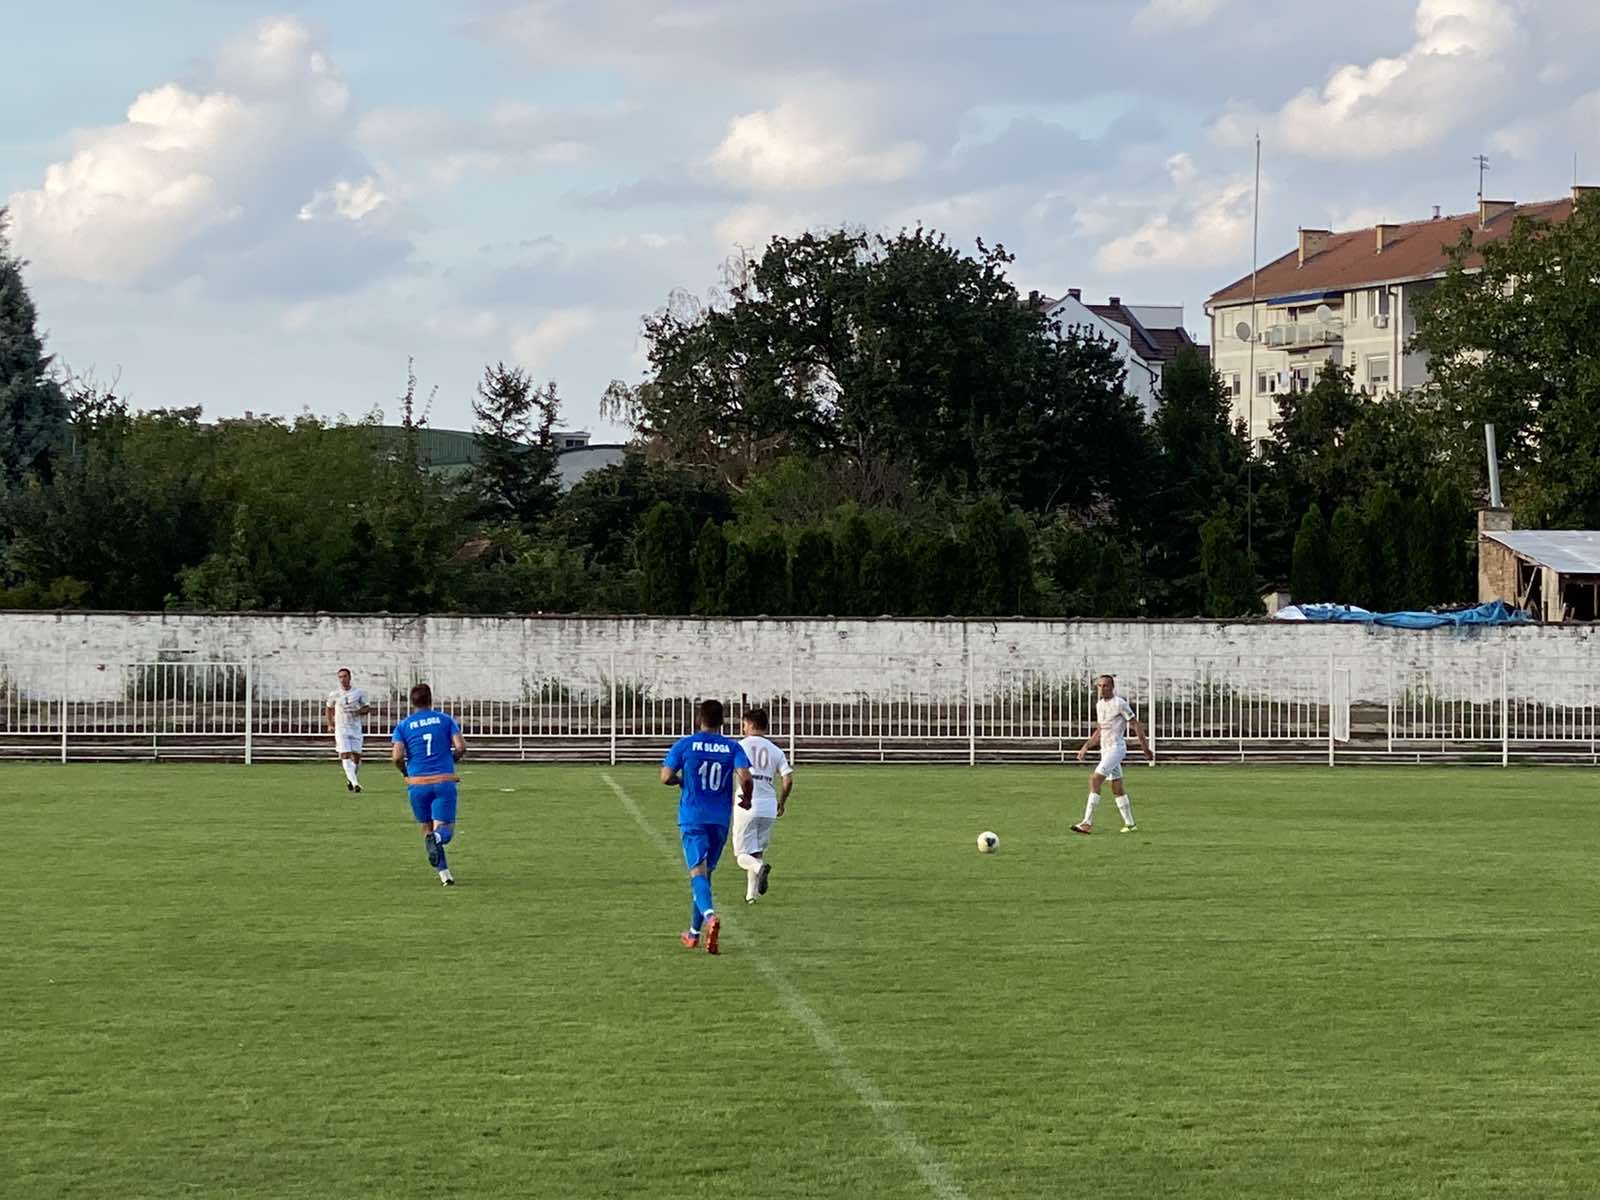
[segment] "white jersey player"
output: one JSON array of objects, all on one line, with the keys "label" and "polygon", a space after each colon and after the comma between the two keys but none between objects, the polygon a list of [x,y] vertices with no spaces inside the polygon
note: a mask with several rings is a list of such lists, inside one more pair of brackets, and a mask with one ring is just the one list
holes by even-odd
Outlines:
[{"label": "white jersey player", "polygon": [[793,771],[782,749],[768,738],[769,720],[765,710],[753,707],[744,713],[742,746],[749,760],[753,785],[752,804],[748,810],[735,805],[731,833],[737,864],[747,871],[747,903],[754,903],[758,897],[767,894],[771,868],[765,857],[774,824],[784,814],[793,784]]},{"label": "white jersey player", "polygon": [[1072,827],[1075,832],[1086,835],[1091,833],[1102,786],[1109,780],[1123,823],[1122,833],[1134,832],[1137,828],[1129,797],[1125,789],[1122,766],[1127,750],[1127,736],[1131,729],[1147,759],[1152,757],[1146,735],[1128,702],[1116,693],[1114,676],[1104,675],[1097,680],[1097,726],[1076,755],[1079,762],[1085,761],[1088,751],[1098,745],[1101,757],[1091,777],[1089,793],[1082,822]]},{"label": "white jersey player", "polygon": [[364,741],[364,717],[372,711],[365,689],[353,687],[351,673],[347,667],[336,672],[339,686],[328,695],[326,718],[328,731],[333,734],[336,748],[347,782],[347,791],[360,793],[359,775]]}]

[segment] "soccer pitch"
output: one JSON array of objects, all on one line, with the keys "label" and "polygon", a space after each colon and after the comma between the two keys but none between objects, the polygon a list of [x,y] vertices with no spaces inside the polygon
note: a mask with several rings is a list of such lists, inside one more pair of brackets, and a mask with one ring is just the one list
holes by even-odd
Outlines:
[{"label": "soccer pitch", "polygon": [[[392,769],[371,762],[354,797],[332,761],[320,767],[6,766],[0,773],[5,839],[0,950],[0,1192],[9,1197],[1288,1197],[1578,1197],[1600,1193],[1600,889],[1592,776],[1561,770],[1164,768],[1129,773],[1140,833],[1122,837],[1108,796],[1092,838],[1068,831],[1083,812],[1084,769],[800,768],[793,804],[774,835],[772,894],[750,909],[730,854],[716,878],[725,952],[716,958],[678,946],[690,903],[673,828],[676,798],[649,769],[466,766],[451,891],[437,886]],[[983,828],[1000,833],[1000,853],[980,857],[973,840]]]}]

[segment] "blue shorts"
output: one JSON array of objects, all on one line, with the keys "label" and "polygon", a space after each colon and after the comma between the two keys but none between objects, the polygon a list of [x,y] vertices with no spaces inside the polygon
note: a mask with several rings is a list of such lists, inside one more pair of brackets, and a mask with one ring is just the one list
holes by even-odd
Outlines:
[{"label": "blue shorts", "polygon": [[455,823],[459,786],[454,782],[437,783],[407,786],[408,797],[414,817],[418,823],[438,822]]},{"label": "blue shorts", "polygon": [[704,864],[708,871],[714,870],[719,860],[728,837],[728,827],[709,824],[680,826],[686,867],[692,868]]}]

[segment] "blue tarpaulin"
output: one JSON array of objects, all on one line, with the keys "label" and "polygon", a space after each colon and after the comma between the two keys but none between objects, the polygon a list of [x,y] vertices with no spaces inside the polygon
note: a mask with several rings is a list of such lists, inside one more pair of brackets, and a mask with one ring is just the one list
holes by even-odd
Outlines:
[{"label": "blue tarpaulin", "polygon": [[1520,625],[1534,623],[1526,613],[1509,608],[1504,602],[1498,600],[1471,608],[1444,612],[1409,612],[1375,613],[1359,607],[1328,604],[1311,604],[1286,607],[1276,614],[1276,619],[1324,623],[1353,623],[1415,629],[1429,629],[1445,627]]}]

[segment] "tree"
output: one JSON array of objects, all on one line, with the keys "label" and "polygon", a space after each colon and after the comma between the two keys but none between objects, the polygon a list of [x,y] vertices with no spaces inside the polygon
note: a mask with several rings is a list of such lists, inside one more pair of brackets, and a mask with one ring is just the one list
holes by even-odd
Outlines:
[{"label": "tree", "polygon": [[978,244],[976,256],[963,255],[936,234],[919,229],[888,237],[839,231],[772,240],[757,261],[743,264],[722,302],[706,306],[676,301],[645,321],[653,378],[613,405],[646,437],[666,445],[678,461],[711,465],[737,483],[778,457],[819,453],[864,465],[897,464],[923,487],[965,494],[995,492],[1030,511],[1115,500],[1135,493],[1139,474],[1129,459],[1144,438],[1138,406],[1122,392],[1120,362],[1109,345],[1051,333],[1037,309],[1024,303],[1004,273],[1011,260],[1002,248]]},{"label": "tree", "polygon": [[1205,590],[1205,615],[1215,617],[1235,617],[1260,615],[1262,607],[1254,571],[1244,547],[1242,534],[1230,511],[1223,510],[1206,522],[1200,530],[1200,561]]},{"label": "tree", "polygon": [[1031,532],[1022,513],[1007,510],[995,497],[988,497],[971,507],[963,524],[961,538],[967,561],[968,596],[963,611],[981,616],[1011,616],[1032,613],[1036,605],[1033,577]]},{"label": "tree", "polygon": [[714,616],[725,615],[728,610],[728,544],[721,525],[707,521],[696,541],[694,551],[696,583],[693,610],[698,615]]},{"label": "tree", "polygon": [[[1420,299],[1411,350],[1428,353],[1433,388],[1443,401],[1462,460],[1477,463],[1484,422],[1494,423],[1510,494],[1526,518],[1560,527],[1593,528],[1600,524],[1600,197],[1585,195],[1565,222],[1550,224],[1519,217],[1506,235],[1480,242],[1469,230],[1453,250],[1447,276]],[[1483,484],[1482,466],[1473,471],[1474,483]]]},{"label": "tree", "polygon": [[560,493],[556,469],[557,455],[552,434],[561,409],[555,382],[538,389],[525,370],[498,363],[486,368],[474,399],[475,431],[480,459],[471,472],[471,483],[476,493],[475,516],[492,521],[513,521],[527,526],[551,512]]},{"label": "tree", "polygon": [[797,615],[831,615],[840,611],[839,575],[833,538],[827,529],[813,527],[802,531],[796,539],[790,565],[792,611]]},{"label": "tree", "polygon": [[1335,603],[1363,606],[1370,604],[1373,574],[1365,524],[1360,511],[1354,503],[1346,502],[1336,509],[1329,527],[1330,577],[1338,580],[1337,596],[1330,597]]},{"label": "tree", "polygon": [[0,207],[0,496],[17,488],[29,475],[48,483],[55,456],[65,448],[68,420],[68,400],[51,372],[52,359],[44,352],[43,339],[37,328],[37,312],[23,279],[24,262],[9,252],[7,212]]},{"label": "tree", "polygon": [[1412,528],[1407,505],[1393,485],[1384,480],[1372,489],[1364,504],[1364,521],[1367,537],[1367,559],[1372,573],[1367,595],[1372,606],[1391,611],[1410,609],[1416,605],[1415,573],[1411,553],[1410,537]]},{"label": "tree", "polygon": [[638,532],[637,553],[641,573],[639,598],[643,612],[659,614],[684,614],[690,611],[694,585],[693,530],[690,515],[677,505],[662,500],[647,513]]},{"label": "tree", "polygon": [[1151,547],[1151,571],[1162,580],[1161,611],[1192,614],[1202,607],[1203,582],[1199,568],[1199,529],[1220,504],[1243,496],[1249,445],[1242,426],[1231,425],[1231,399],[1209,361],[1187,349],[1164,369],[1160,402],[1152,428],[1160,456],[1148,505],[1149,519],[1139,523],[1140,538]]},{"label": "tree", "polygon": [[1338,594],[1338,581],[1330,545],[1328,530],[1320,508],[1314,505],[1305,512],[1294,542],[1290,586],[1292,596],[1298,603],[1319,603],[1331,601]]}]

